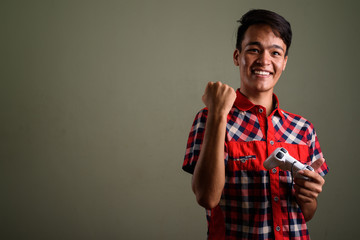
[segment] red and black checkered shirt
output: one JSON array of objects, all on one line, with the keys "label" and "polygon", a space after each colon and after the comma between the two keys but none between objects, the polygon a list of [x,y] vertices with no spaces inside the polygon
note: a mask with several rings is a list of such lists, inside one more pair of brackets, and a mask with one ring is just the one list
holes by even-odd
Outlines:
[{"label": "red and black checkered shirt", "polygon": [[[313,125],[303,117],[284,111],[278,107],[278,99],[274,94],[275,110],[267,117],[265,108],[252,103],[237,90],[237,97],[228,116],[226,131],[226,138],[224,146],[224,163],[226,167],[226,176],[224,189],[218,206],[212,209],[207,209],[208,231],[208,239],[310,239],[306,224],[301,210],[296,201],[290,172],[281,170],[277,167],[269,171],[263,167],[263,162],[277,147],[285,147],[292,156],[305,164],[309,165],[322,156],[320,147]],[[189,135],[183,167],[184,170],[192,174],[201,150],[208,110],[204,108],[196,116]],[[325,162],[318,171],[322,177],[328,172],[328,167]]]}]

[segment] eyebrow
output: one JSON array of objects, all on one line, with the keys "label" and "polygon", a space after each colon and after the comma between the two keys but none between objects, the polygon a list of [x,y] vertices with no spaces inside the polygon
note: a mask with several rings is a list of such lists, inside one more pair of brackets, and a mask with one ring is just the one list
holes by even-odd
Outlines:
[{"label": "eyebrow", "polygon": [[[246,46],[253,45],[261,46],[263,45],[259,42],[255,41],[254,42],[250,42],[247,44],[246,45]],[[281,49],[283,51],[285,50],[280,46],[276,44],[271,45],[269,48],[274,48]]]}]

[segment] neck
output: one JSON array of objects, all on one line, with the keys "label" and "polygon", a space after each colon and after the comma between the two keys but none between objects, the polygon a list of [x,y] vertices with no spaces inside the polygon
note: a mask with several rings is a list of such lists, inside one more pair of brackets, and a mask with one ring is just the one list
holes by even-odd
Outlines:
[{"label": "neck", "polygon": [[240,88],[240,92],[248,98],[253,104],[262,106],[266,108],[266,115],[269,116],[273,110],[273,91],[259,92],[251,92],[244,90]]}]

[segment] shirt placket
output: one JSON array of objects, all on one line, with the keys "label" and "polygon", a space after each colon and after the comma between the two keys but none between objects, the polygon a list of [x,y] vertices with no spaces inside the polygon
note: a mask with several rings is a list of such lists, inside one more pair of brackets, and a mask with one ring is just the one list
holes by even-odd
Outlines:
[{"label": "shirt placket", "polygon": [[[279,166],[270,170],[269,171],[270,190],[273,222],[273,227],[275,239],[283,239],[282,213],[281,208],[279,178]],[[260,126],[266,140],[267,152],[267,157],[277,148],[274,136],[275,131],[272,122],[272,114],[268,118],[266,115],[266,109],[260,106],[259,106],[257,110],[257,114]]]}]

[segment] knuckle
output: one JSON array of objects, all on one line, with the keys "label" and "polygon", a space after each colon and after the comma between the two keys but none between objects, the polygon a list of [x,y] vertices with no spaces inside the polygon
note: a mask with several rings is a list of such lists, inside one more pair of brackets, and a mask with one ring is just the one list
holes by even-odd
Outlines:
[{"label": "knuckle", "polygon": [[322,187],[320,186],[316,186],[312,191],[313,193],[318,194],[322,192]]}]

